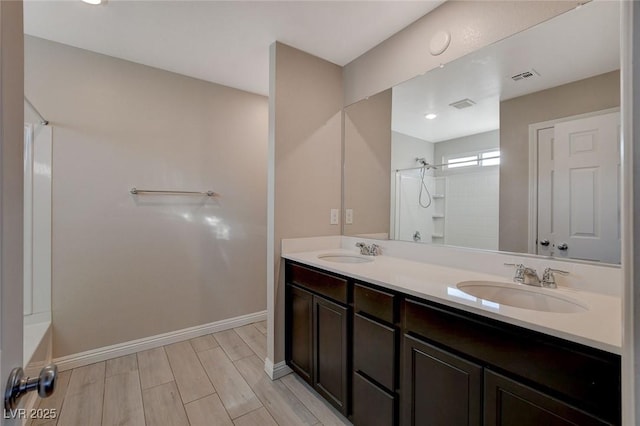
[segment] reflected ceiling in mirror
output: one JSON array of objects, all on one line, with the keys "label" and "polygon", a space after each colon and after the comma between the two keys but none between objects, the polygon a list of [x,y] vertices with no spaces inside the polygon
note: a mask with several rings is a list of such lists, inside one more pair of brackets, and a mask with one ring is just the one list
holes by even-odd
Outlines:
[{"label": "reflected ceiling in mirror", "polygon": [[[548,174],[539,173],[538,141],[530,138],[531,128],[553,132],[558,123],[611,112],[619,107],[619,5],[614,2],[591,2],[530,29],[345,108],[344,175],[344,234],[432,243],[615,263],[619,262],[619,253],[597,255],[577,249],[582,240],[598,240],[608,224],[594,222],[594,217],[604,214],[600,204],[607,189],[596,172],[584,177],[598,182],[590,187],[583,182],[563,190],[571,201],[564,209],[582,213],[559,212],[568,217],[567,233],[538,229],[538,215],[560,214],[537,211],[545,200],[538,200],[539,179],[548,179]],[[618,141],[610,140],[607,146],[600,142],[600,149],[614,149]]]}]

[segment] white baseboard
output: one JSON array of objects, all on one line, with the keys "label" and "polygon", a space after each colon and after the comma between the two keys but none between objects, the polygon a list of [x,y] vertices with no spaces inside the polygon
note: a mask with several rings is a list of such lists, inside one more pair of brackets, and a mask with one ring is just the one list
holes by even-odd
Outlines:
[{"label": "white baseboard", "polygon": [[254,313],[175,331],[113,345],[66,356],[52,360],[58,367],[59,371],[63,371],[135,353],[141,351],[155,348],[185,340],[246,325],[252,323],[266,320],[266,311],[263,311]]},{"label": "white baseboard", "polygon": [[274,365],[272,361],[268,358],[265,358],[265,367],[264,369],[266,373],[272,380],[276,380],[289,374],[293,372],[291,368],[287,366],[285,361],[280,362]]}]

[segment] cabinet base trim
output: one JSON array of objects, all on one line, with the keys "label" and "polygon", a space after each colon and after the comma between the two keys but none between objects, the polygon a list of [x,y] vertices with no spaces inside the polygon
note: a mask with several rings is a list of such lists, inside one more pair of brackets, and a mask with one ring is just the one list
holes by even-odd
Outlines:
[{"label": "cabinet base trim", "polygon": [[53,362],[57,364],[59,371],[63,371],[135,353],[141,351],[155,348],[193,338],[231,329],[256,322],[262,321],[266,319],[266,311],[263,311],[254,313],[175,331],[139,339],[66,356],[54,359]]},{"label": "cabinet base trim", "polygon": [[294,371],[288,366],[287,366],[285,361],[282,361],[274,365],[272,360],[266,357],[265,361],[265,365],[264,370],[266,373],[272,380],[276,380],[289,374]]}]

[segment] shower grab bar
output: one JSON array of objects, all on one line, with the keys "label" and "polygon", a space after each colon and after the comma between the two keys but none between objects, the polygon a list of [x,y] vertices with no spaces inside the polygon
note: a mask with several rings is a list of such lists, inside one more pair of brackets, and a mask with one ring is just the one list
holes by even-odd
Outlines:
[{"label": "shower grab bar", "polygon": [[169,190],[154,190],[138,189],[134,187],[128,192],[134,195],[142,194],[146,193],[153,194],[184,195],[203,195],[211,197],[219,196],[221,195],[213,191],[191,191]]}]

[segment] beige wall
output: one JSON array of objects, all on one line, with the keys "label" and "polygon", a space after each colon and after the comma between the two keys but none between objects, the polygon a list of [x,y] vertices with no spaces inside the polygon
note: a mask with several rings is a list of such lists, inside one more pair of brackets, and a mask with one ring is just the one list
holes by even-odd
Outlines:
[{"label": "beige wall", "polygon": [[342,68],[338,66],[281,43],[275,43],[271,49],[270,130],[270,167],[273,173],[270,189],[273,204],[269,222],[273,224],[273,236],[270,240],[269,255],[274,271],[269,278],[274,280],[269,291],[275,317],[269,317],[269,326],[275,331],[269,340],[268,358],[276,364],[284,359],[284,272],[281,268],[280,251],[280,239],[311,236],[340,235],[340,226],[330,224],[330,209],[341,209]]},{"label": "beige wall", "polygon": [[[269,317],[268,361],[278,363],[284,359],[284,295],[283,276],[280,272],[280,239],[285,238],[339,234],[339,226],[329,224],[329,209],[340,208],[340,194],[341,130],[340,105],[349,105],[484,46],[551,18],[576,6],[574,1],[507,2],[497,1],[449,1],[427,15],[342,68],[280,43],[272,44],[271,55],[270,88],[269,217],[268,222],[272,227],[268,245],[268,279],[273,281],[268,295]],[[429,42],[433,34],[444,28],[452,33],[451,47],[443,54],[435,57],[428,54]]]},{"label": "beige wall", "polygon": [[620,105],[620,85],[619,70],[505,101],[500,103],[500,142],[501,154],[500,177],[500,205],[499,250],[514,252],[528,252],[528,205],[529,125],[535,123],[616,107]]},{"label": "beige wall", "polygon": [[[439,7],[345,66],[344,73],[345,105],[349,105],[368,96],[372,95],[467,54],[553,17],[576,6],[578,1],[448,1]],[[440,56],[432,56],[429,51],[430,39],[441,30],[447,30],[451,35],[450,47]]]},{"label": "beige wall", "polygon": [[[264,310],[266,306],[266,178],[268,98],[28,36],[26,40],[26,94],[53,126],[53,321],[54,357],[61,356]],[[221,198],[130,195],[130,187],[153,189],[211,190],[221,193]]]},{"label": "beige wall", "polygon": [[23,18],[21,1],[1,1],[0,6],[0,305],[0,341],[2,384],[6,383],[8,375],[12,368],[22,365],[22,352],[23,292],[22,284],[23,274],[23,181],[23,91]]},{"label": "beige wall", "polygon": [[345,108],[344,119],[344,209],[353,209],[354,219],[352,224],[344,223],[344,235],[375,234],[389,234],[390,230],[389,208],[390,204],[391,142],[391,115],[392,91],[390,89]]}]

